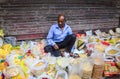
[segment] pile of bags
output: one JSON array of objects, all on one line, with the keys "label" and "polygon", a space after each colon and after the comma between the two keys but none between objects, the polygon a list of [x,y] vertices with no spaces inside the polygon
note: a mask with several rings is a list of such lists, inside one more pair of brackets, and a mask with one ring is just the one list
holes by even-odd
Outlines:
[{"label": "pile of bags", "polygon": [[54,57],[49,53],[45,53],[44,50],[44,46],[46,45],[46,41],[44,40],[42,40],[38,42],[32,41],[27,41],[29,42],[22,41],[20,45],[16,46],[12,46],[11,44],[2,44],[0,47],[0,76],[5,78],[6,79],[51,79],[96,79],[102,79],[103,75],[104,77],[113,76],[120,73],[120,38],[118,33],[119,33],[118,29],[115,30],[117,30],[114,35],[110,30],[110,33],[112,34],[103,33],[99,30],[97,30],[95,31],[96,35],[93,35],[91,29],[90,31],[86,31],[86,34],[77,34],[77,39],[74,46],[74,55],[79,55],[77,58],[73,57],[67,57],[69,56],[63,57]]}]

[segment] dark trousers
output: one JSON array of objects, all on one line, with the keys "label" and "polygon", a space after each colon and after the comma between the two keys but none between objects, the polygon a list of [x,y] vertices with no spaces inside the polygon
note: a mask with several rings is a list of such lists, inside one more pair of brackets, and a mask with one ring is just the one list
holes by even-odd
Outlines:
[{"label": "dark trousers", "polygon": [[[56,43],[59,47],[59,49],[66,48],[67,52],[69,52],[70,53],[73,46],[76,40],[76,35],[74,34],[70,34],[72,35],[67,35],[64,40],[60,42],[56,42]],[[55,56],[58,57],[56,56],[61,56],[61,52],[58,50],[54,49],[54,47],[50,45],[48,45],[44,48],[45,52],[49,53],[48,52],[52,53],[51,54],[51,55]]]}]

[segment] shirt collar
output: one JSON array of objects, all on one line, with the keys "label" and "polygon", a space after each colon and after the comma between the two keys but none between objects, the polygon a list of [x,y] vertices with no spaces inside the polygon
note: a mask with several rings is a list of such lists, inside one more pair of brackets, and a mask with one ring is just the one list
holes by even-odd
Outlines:
[{"label": "shirt collar", "polygon": [[[64,30],[65,29],[68,27],[66,23],[65,24]],[[56,28],[61,28],[58,26],[58,22]]]}]

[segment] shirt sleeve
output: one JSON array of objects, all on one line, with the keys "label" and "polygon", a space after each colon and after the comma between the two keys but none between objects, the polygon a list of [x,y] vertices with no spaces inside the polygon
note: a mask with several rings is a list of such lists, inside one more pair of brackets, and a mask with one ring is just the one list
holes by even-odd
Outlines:
[{"label": "shirt sleeve", "polygon": [[52,25],[49,31],[47,36],[47,40],[48,44],[53,46],[55,43],[53,40],[53,33],[54,29]]},{"label": "shirt sleeve", "polygon": [[69,25],[69,34],[72,34],[72,30]]}]

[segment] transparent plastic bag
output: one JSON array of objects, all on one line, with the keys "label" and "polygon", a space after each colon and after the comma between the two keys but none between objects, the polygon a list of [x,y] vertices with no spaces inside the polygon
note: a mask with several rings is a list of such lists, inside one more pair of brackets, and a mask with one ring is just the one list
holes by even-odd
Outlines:
[{"label": "transparent plastic bag", "polygon": [[40,56],[41,55],[41,51],[39,45],[37,44],[35,45],[33,45],[31,49],[31,53],[35,56],[33,57]]},{"label": "transparent plastic bag", "polygon": [[13,46],[17,45],[16,44],[16,40],[17,42],[16,37],[10,36],[8,37],[4,37],[4,42],[12,45]]},{"label": "transparent plastic bag", "polygon": [[90,31],[86,31],[86,36],[92,36],[92,30],[88,30]]},{"label": "transparent plastic bag", "polygon": [[12,65],[8,67],[7,67],[3,72],[5,76],[5,78],[12,78],[13,77],[17,79],[18,78],[20,78],[25,79],[25,75],[22,70],[21,67],[20,67],[16,65]]},{"label": "transparent plastic bag", "polygon": [[114,56],[118,55],[120,50],[114,47],[114,46],[110,46],[105,49],[105,54],[110,56]]},{"label": "transparent plastic bag", "polygon": [[3,39],[4,38],[0,37],[0,48],[3,44]]},{"label": "transparent plastic bag", "polygon": [[102,32],[100,30],[96,30],[95,33],[97,36],[102,36]]},{"label": "transparent plastic bag", "polygon": [[70,74],[68,79],[83,79],[79,76],[81,75],[75,74]]},{"label": "transparent plastic bag", "polygon": [[14,65],[18,63],[20,62],[15,62],[14,60],[16,57],[17,59],[19,55],[18,54],[14,54],[16,53],[14,52],[10,54],[6,57],[6,61],[7,61],[9,65]]},{"label": "transparent plastic bag", "polygon": [[60,79],[58,78],[64,79],[68,79],[68,76],[66,71],[62,70],[58,70],[56,74],[55,79]]},{"label": "transparent plastic bag", "polygon": [[32,74],[38,77],[40,75],[44,72],[46,72],[47,66],[48,66],[48,62],[44,60],[39,60],[35,62],[31,65],[31,70],[30,70]]},{"label": "transparent plastic bag", "polygon": [[23,56],[26,52],[27,53],[28,50],[30,50],[30,46],[24,41],[22,41],[20,45],[20,48],[23,52]]},{"label": "transparent plastic bag", "polygon": [[102,79],[102,77],[104,69],[104,54],[103,53],[99,53],[95,52],[97,53],[93,53],[92,57],[94,61],[93,71],[92,76],[93,79]]},{"label": "transparent plastic bag", "polygon": [[60,67],[65,68],[70,64],[69,58],[65,57],[61,57],[63,58],[58,58],[57,61],[57,63]]},{"label": "transparent plastic bag", "polygon": [[93,68],[93,60],[90,58],[85,58],[80,62],[80,66],[79,73],[82,79],[91,79]]},{"label": "transparent plastic bag", "polygon": [[[68,66],[69,70],[69,74],[79,74],[81,72],[79,71],[80,69],[79,70],[80,66],[79,63],[72,63],[72,64]],[[73,60],[76,61],[78,60]]]}]

